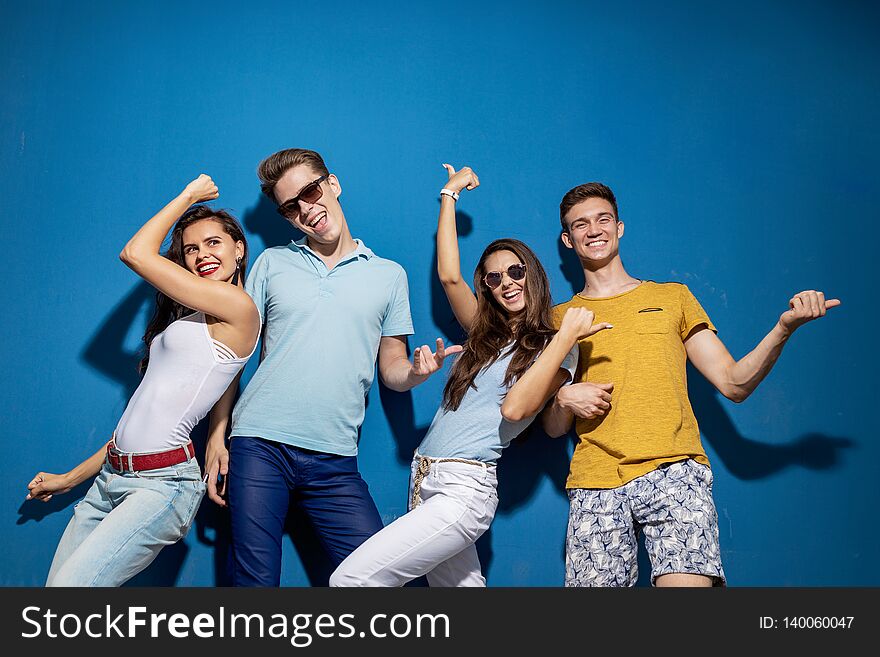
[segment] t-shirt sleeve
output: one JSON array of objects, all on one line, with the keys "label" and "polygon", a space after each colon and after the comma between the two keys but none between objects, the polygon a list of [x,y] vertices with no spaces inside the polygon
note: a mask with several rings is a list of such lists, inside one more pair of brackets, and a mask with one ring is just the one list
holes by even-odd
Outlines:
[{"label": "t-shirt sleeve", "polygon": [[266,256],[267,252],[265,250],[256,260],[252,269],[248,274],[244,286],[245,290],[254,302],[259,312],[262,324],[266,322],[265,311],[266,298],[268,275],[268,259]]},{"label": "t-shirt sleeve", "polygon": [[570,304],[564,303],[553,307],[551,310],[551,315],[553,326],[558,330],[561,325],[562,319],[566,311]]},{"label": "t-shirt sleeve", "polygon": [[682,340],[685,340],[695,328],[704,325],[709,329],[717,333],[717,330],[709,318],[706,312],[694,296],[686,286],[682,284],[681,289],[681,307],[682,311],[680,325],[680,335]]},{"label": "t-shirt sleeve", "polygon": [[404,270],[400,268],[398,275],[392,287],[382,326],[382,337],[392,336],[410,335],[414,333],[410,311],[407,276]]},{"label": "t-shirt sleeve", "polygon": [[576,342],[560,366],[560,369],[565,370],[569,373],[569,378],[567,383],[571,383],[574,379],[577,369],[579,357],[579,346]]}]

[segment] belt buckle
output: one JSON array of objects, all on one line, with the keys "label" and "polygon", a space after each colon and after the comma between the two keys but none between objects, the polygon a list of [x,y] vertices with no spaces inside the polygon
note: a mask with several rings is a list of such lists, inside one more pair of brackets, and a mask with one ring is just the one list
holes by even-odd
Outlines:
[{"label": "belt buckle", "polygon": [[120,459],[113,446],[110,445],[113,443],[107,445],[107,456],[109,464],[112,468],[117,470],[121,470],[120,463]]}]

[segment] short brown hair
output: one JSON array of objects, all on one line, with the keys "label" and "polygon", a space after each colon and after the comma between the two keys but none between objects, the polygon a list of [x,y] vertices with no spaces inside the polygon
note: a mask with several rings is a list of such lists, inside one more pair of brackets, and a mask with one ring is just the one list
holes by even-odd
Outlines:
[{"label": "short brown hair", "polygon": [[613,208],[615,220],[619,219],[618,212],[618,208],[615,196],[611,189],[602,183],[596,182],[590,182],[578,186],[568,191],[564,196],[560,204],[560,220],[562,227],[562,231],[567,233],[570,230],[565,221],[565,216],[570,209],[577,204],[590,198],[600,198],[609,202]]},{"label": "short brown hair", "polygon": [[273,196],[276,183],[291,169],[302,164],[307,164],[318,174],[328,176],[329,172],[320,154],[314,151],[306,149],[291,148],[277,152],[266,158],[259,164],[258,173],[261,183],[261,189],[264,194],[277,203],[277,199]]}]

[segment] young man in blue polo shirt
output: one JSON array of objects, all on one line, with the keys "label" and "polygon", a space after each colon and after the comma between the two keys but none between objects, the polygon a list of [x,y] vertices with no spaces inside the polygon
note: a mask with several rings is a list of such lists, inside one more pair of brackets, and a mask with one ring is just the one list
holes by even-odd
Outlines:
[{"label": "young man in blue polo shirt", "polygon": [[281,541],[291,499],[302,506],[335,566],[384,525],[357,467],[357,437],[377,359],[379,373],[385,385],[398,392],[413,388],[442,366],[445,355],[462,348],[445,349],[440,339],[435,354],[426,345],[416,349],[411,363],[406,354],[406,336],[413,333],[405,271],[396,263],[377,256],[359,240],[353,239],[338,199],[342,187],[317,152],[301,149],[287,149],[271,155],[258,166],[262,191],[277,204],[279,213],[306,235],[303,239],[262,252],[245,283],[261,314],[264,329],[261,363],[232,412],[231,442],[228,453],[224,442],[234,390],[228,391],[213,412],[206,458],[209,498],[224,507],[223,484],[218,492],[217,474],[227,475],[234,558],[233,583],[238,586],[279,586],[281,569]]}]

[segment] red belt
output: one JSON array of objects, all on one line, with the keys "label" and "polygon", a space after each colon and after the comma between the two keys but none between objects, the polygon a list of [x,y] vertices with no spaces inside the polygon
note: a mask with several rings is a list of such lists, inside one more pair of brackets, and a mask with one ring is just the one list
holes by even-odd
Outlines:
[{"label": "red belt", "polygon": [[116,449],[115,442],[111,440],[107,446],[107,460],[114,469],[124,472],[131,472],[158,469],[178,464],[195,457],[194,447],[191,440],[184,446],[161,452],[142,454],[135,454],[120,452]]}]

